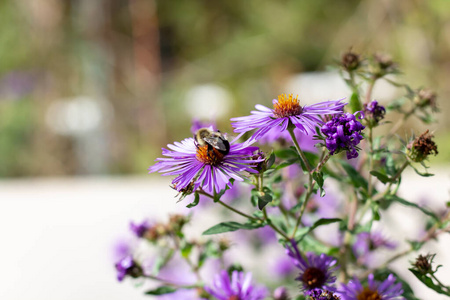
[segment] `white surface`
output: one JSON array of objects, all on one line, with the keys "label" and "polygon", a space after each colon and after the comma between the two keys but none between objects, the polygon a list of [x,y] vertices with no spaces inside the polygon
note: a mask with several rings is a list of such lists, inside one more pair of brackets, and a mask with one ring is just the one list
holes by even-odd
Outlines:
[{"label": "white surface", "polygon": [[[2,260],[0,276],[0,299],[13,300],[82,300],[149,299],[129,281],[118,283],[115,278],[115,272],[112,260],[112,248],[114,241],[126,234],[129,220],[141,220],[147,217],[158,217],[164,220],[167,214],[183,208],[185,203],[176,205],[175,192],[168,187],[169,182],[168,178],[147,176],[143,177],[45,179],[0,181],[0,231],[1,239],[0,256]],[[441,171],[434,177],[424,179],[410,172],[404,180],[403,196],[415,199],[424,196],[432,203],[449,201],[450,176],[448,171]],[[436,261],[444,265],[437,275],[444,282],[450,283],[450,239],[447,235],[427,249],[431,252],[437,252]],[[411,210],[405,209],[400,213],[388,216],[390,220],[384,228],[394,228],[406,236],[414,233],[416,229],[417,217],[410,218]],[[442,296],[435,296],[426,289],[422,289],[419,298],[437,300],[448,299]],[[416,280],[418,289],[422,287]]]}]

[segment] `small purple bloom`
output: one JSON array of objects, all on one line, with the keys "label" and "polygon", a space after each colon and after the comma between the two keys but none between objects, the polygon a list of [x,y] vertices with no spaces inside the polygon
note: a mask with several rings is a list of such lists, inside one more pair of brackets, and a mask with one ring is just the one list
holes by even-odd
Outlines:
[{"label": "small purple bloom", "polygon": [[323,122],[320,116],[331,114],[341,114],[346,103],[341,102],[342,99],[322,102],[311,105],[301,106],[299,100],[291,94],[290,95],[280,94],[278,100],[273,99],[273,110],[267,107],[259,104],[255,106],[256,111],[252,111],[250,116],[240,117],[231,119],[232,125],[237,133],[244,133],[256,129],[255,133],[252,135],[251,140],[258,140],[270,133],[272,139],[280,137],[283,132],[287,130],[289,124],[293,124],[298,130],[307,135],[315,133],[315,127]]},{"label": "small purple bloom", "polygon": [[324,254],[317,255],[311,252],[306,253],[306,259],[303,258],[299,250],[295,241],[291,239],[292,250],[289,246],[287,249],[287,254],[292,258],[295,265],[300,269],[300,275],[295,279],[303,283],[303,289],[308,290],[319,288],[324,288],[331,291],[335,291],[333,285],[337,278],[332,274],[337,268],[336,264],[337,262],[335,258]]},{"label": "small purple bloom", "polygon": [[137,278],[143,275],[143,271],[141,267],[136,263],[131,255],[129,255],[119,260],[115,265],[115,267],[117,271],[117,278],[120,282],[121,281],[128,275],[134,278]]},{"label": "small purple bloom", "polygon": [[350,280],[348,284],[342,284],[342,289],[338,293],[342,298],[342,300],[354,300],[367,299],[390,300],[404,300],[406,299],[402,296],[403,292],[401,283],[395,283],[396,279],[391,273],[385,281],[379,282],[374,280],[374,275],[370,274],[368,277],[368,286],[363,286],[361,282],[357,279]]},{"label": "small purple bloom", "polygon": [[144,235],[148,230],[151,227],[148,221],[149,220],[144,220],[143,222],[139,223],[130,222],[130,229],[137,237],[142,238]]},{"label": "small purple bloom", "polygon": [[252,274],[250,273],[244,274],[244,272],[233,271],[231,275],[231,281],[229,276],[226,270],[222,270],[220,273],[215,275],[213,282],[212,287],[205,286],[205,289],[209,294],[219,300],[228,300],[232,299],[241,300],[263,300],[267,295],[267,290],[265,287],[257,286],[253,285],[252,280]]},{"label": "small purple bloom", "polygon": [[305,295],[309,296],[311,300],[339,300],[340,298],[341,297],[337,296],[332,292],[326,290],[318,289],[315,289],[305,292]]},{"label": "small purple bloom", "polygon": [[333,117],[333,119],[324,124],[321,129],[322,133],[326,136],[326,146],[331,155],[338,153],[343,150],[347,150],[347,159],[350,159],[358,157],[357,146],[363,138],[361,132],[365,127],[357,120],[355,115],[348,113],[346,113]]},{"label": "small purple bloom", "polygon": [[175,189],[182,192],[186,189],[196,190],[200,187],[208,193],[219,192],[227,187],[231,188],[232,184],[229,179],[234,179],[239,182],[244,180],[239,172],[246,171],[252,173],[258,173],[253,168],[254,164],[260,161],[252,159],[253,152],[259,149],[256,147],[250,147],[248,143],[240,143],[232,144],[228,154],[224,155],[216,151],[208,151],[208,145],[202,146],[197,146],[193,138],[188,138],[183,141],[168,145],[169,150],[163,148],[162,153],[167,158],[158,158],[156,164],[149,168],[150,173],[158,171],[164,175],[178,175],[172,182]]},{"label": "small purple bloom", "polygon": [[386,112],[385,108],[382,106],[378,105],[378,101],[374,100],[369,103],[365,104],[364,105],[364,113],[366,117],[370,117],[371,121],[372,119],[375,126],[379,121],[383,119]]},{"label": "small purple bloom", "polygon": [[365,232],[359,233],[356,238],[356,240],[352,247],[353,252],[359,261],[367,265],[373,257],[371,255],[373,251],[380,248],[395,249],[397,245],[393,242],[386,239],[381,232],[377,231],[371,232],[373,233]]}]

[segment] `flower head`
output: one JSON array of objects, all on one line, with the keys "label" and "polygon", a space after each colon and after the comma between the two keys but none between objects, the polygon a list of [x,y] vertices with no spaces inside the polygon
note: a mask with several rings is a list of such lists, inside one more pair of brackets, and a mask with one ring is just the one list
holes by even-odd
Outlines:
[{"label": "flower head", "polygon": [[291,241],[292,249],[287,247],[287,254],[292,258],[295,265],[300,269],[300,275],[295,279],[303,283],[303,289],[308,290],[319,288],[325,288],[328,290],[334,291],[336,289],[332,286],[336,280],[336,277],[331,273],[337,269],[336,263],[337,263],[335,258],[323,254],[317,255],[311,252],[306,253],[306,259],[303,258],[294,240]]},{"label": "flower head", "polygon": [[115,265],[115,267],[117,271],[117,280],[122,281],[127,275],[133,277],[133,278],[137,278],[143,275],[143,270],[141,266],[140,266],[136,263],[131,255],[128,255],[118,261]]},{"label": "flower head", "polygon": [[289,124],[293,124],[297,129],[305,134],[309,134],[313,133],[317,124],[324,124],[320,116],[330,114],[335,114],[342,113],[343,108],[346,104],[339,100],[327,101],[311,105],[301,106],[299,100],[291,94],[290,95],[280,94],[278,100],[273,99],[273,109],[264,106],[259,104],[255,106],[256,111],[252,111],[250,116],[240,117],[231,119],[232,125],[237,133],[244,133],[248,131],[256,129],[255,133],[251,137],[252,140],[258,140],[270,132],[270,133],[276,137],[280,136],[282,132],[287,130]]},{"label": "flower head", "polygon": [[347,159],[355,158],[358,157],[357,146],[363,138],[361,132],[365,127],[357,120],[355,115],[348,113],[333,117],[332,119],[322,126],[321,131],[326,137],[326,146],[332,155],[344,150],[347,151]]},{"label": "flower head", "polygon": [[415,162],[421,162],[427,158],[431,154],[438,155],[437,147],[435,143],[432,139],[433,135],[429,133],[429,130],[427,130],[422,134],[416,138],[407,145],[407,152],[410,159]]},{"label": "flower head", "polygon": [[405,300],[405,298],[401,296],[403,292],[401,283],[395,283],[396,279],[391,273],[385,281],[379,282],[374,280],[374,275],[370,274],[368,277],[368,286],[363,286],[361,282],[357,279],[350,280],[349,284],[343,284],[341,289],[339,293],[343,300]]},{"label": "flower head", "polygon": [[383,119],[386,112],[385,108],[383,106],[379,105],[378,106],[378,101],[374,100],[366,104],[364,104],[364,113],[367,118],[372,126],[376,125],[379,121]]},{"label": "flower head", "polygon": [[342,299],[338,296],[337,296],[332,292],[326,290],[318,289],[312,289],[314,290],[307,291],[305,294],[310,297],[308,300],[310,299],[313,300],[338,300]]},{"label": "flower head", "polygon": [[219,192],[227,186],[232,187],[231,178],[239,181],[243,181],[242,175],[238,172],[246,171],[252,173],[258,173],[253,168],[254,164],[260,161],[252,159],[253,152],[259,149],[256,147],[250,147],[248,143],[242,143],[232,144],[228,153],[226,154],[221,153],[208,145],[201,146],[195,143],[194,138],[188,138],[182,141],[167,145],[170,150],[162,148],[162,154],[168,158],[158,158],[156,164],[149,168],[150,173],[157,171],[166,175],[178,175],[172,182],[173,186],[176,190],[187,194],[196,190],[200,187],[208,193]]},{"label": "flower head", "polygon": [[223,269],[220,273],[215,275],[212,285],[212,287],[206,286],[205,289],[210,295],[220,300],[263,300],[267,295],[267,291],[265,287],[257,286],[253,285],[252,280],[252,274],[250,273],[245,274],[245,272],[233,271],[230,278],[229,274]]}]

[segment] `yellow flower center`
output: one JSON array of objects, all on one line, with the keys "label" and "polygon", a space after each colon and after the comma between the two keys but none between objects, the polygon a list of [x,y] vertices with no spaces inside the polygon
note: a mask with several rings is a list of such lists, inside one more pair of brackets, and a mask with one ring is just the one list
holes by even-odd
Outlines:
[{"label": "yellow flower center", "polygon": [[200,162],[214,166],[218,165],[219,163],[223,161],[224,155],[218,151],[218,150],[213,147],[209,145],[206,145],[202,146],[198,146],[197,148],[196,157]]},{"label": "yellow flower center", "polygon": [[377,291],[373,291],[368,288],[364,288],[364,290],[357,296],[357,300],[382,300],[381,296],[379,295]]},{"label": "yellow flower center", "polygon": [[280,118],[298,115],[302,113],[303,109],[300,105],[298,98],[297,99],[298,96],[294,98],[292,93],[287,96],[286,94],[282,94],[278,96],[278,101],[273,105],[274,107],[274,113],[275,117]]}]

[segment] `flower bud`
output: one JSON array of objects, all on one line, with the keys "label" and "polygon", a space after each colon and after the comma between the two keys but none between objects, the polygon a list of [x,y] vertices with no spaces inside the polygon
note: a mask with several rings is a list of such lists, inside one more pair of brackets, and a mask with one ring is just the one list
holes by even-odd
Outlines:
[{"label": "flower bud", "polygon": [[350,72],[356,70],[360,66],[361,60],[360,62],[360,57],[358,54],[351,52],[351,50],[350,50],[342,55],[341,64],[344,68],[346,70]]},{"label": "flower bud", "polygon": [[120,282],[121,281],[127,276],[129,276],[133,278],[137,278],[143,275],[143,270],[141,266],[137,264],[137,263],[130,254],[117,262],[115,266],[117,271],[117,278]]}]

